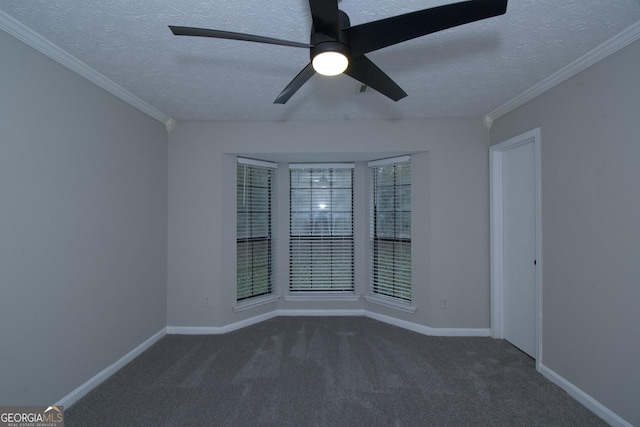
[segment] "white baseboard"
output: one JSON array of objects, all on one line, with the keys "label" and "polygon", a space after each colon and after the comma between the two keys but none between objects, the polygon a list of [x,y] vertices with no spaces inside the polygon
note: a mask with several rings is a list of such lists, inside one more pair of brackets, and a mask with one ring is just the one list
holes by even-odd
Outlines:
[{"label": "white baseboard", "polygon": [[230,332],[244,328],[278,316],[364,316],[364,310],[275,310],[267,313],[230,324],[219,327],[183,326],[167,326],[167,334],[190,335],[217,335]]},{"label": "white baseboard", "polygon": [[610,410],[602,404],[580,389],[566,379],[547,367],[543,364],[540,364],[539,370],[541,374],[568,393],[571,396],[606,422],[615,427],[633,427],[632,425]]},{"label": "white baseboard", "polygon": [[186,335],[215,335],[222,334],[222,327],[213,327],[191,326],[167,326],[167,334]]},{"label": "white baseboard", "polygon": [[248,326],[259,323],[277,316],[277,311],[273,311],[267,313],[237,322],[219,327],[183,326],[167,326],[167,334],[190,335],[217,335],[226,333],[241,329]]},{"label": "white baseboard", "polygon": [[214,335],[226,333],[233,331],[279,316],[363,316],[425,335],[432,336],[445,336],[486,337],[490,336],[490,328],[434,328],[361,309],[331,310],[300,310],[280,309],[234,323],[220,327],[183,327],[171,326],[167,327],[167,334],[200,335]]},{"label": "white baseboard", "polygon": [[166,328],[165,327],[149,338],[112,364],[94,376],[86,382],[58,401],[55,405],[68,408],[127,364],[166,335]]},{"label": "white baseboard", "polygon": [[348,316],[365,316],[365,311],[361,309],[346,309],[316,310],[309,310],[301,309],[297,310],[289,309],[281,309],[276,311],[276,315],[281,316]]},{"label": "white baseboard", "polygon": [[486,337],[490,336],[490,329],[486,328],[434,328],[402,320],[389,316],[384,315],[377,313],[366,311],[365,316],[373,319],[409,330],[425,335],[430,336],[471,337]]}]

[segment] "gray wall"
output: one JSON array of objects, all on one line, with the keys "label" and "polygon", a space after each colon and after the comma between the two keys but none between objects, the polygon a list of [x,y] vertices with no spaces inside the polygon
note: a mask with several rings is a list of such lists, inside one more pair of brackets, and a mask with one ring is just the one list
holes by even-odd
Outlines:
[{"label": "gray wall", "polygon": [[640,425],[640,370],[637,365],[640,357],[640,145],[640,42],[635,42],[493,123],[490,138],[492,145],[537,127],[541,127],[542,209],[543,237],[543,364],[560,375],[634,425]]},{"label": "gray wall", "polygon": [[166,326],[167,135],[163,125],[8,35],[0,31],[0,226],[0,403],[5,404],[53,404]]},{"label": "gray wall", "polygon": [[[488,328],[490,323],[488,253],[488,144],[486,131],[478,119],[461,120],[294,122],[180,122],[169,138],[169,211],[168,326],[223,326],[277,309],[347,309],[367,309],[426,326],[447,328]],[[392,152],[421,152],[413,159],[414,223],[414,279],[416,314],[410,314],[363,302],[313,302],[283,301],[241,312],[234,312],[235,296],[235,154],[272,160],[296,158],[303,161],[379,158]],[[280,169],[279,174],[280,236],[287,237],[286,170]],[[366,292],[365,276],[366,257],[360,250],[356,255],[357,291]],[[279,251],[280,264],[278,286],[279,293],[286,293],[286,241]],[[366,184],[355,195],[355,209],[366,216]],[[355,225],[363,243],[366,238],[366,217],[360,225]],[[449,298],[450,309],[440,309],[440,297]],[[366,167],[361,163],[355,172],[366,178]],[[210,297],[211,306],[204,307],[204,297]]]}]

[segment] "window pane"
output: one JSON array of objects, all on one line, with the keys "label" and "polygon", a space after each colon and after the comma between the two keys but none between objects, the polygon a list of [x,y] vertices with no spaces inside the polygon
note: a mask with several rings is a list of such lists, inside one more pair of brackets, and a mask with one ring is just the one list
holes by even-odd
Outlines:
[{"label": "window pane", "polygon": [[336,291],[343,292],[353,292],[353,235],[352,208],[353,200],[352,180],[353,172],[351,168],[343,169],[320,168],[300,169],[290,169],[290,292]]},{"label": "window pane", "polygon": [[331,184],[332,188],[339,188],[352,189],[352,180],[353,178],[352,169],[333,169],[331,177]]},{"label": "window pane", "polygon": [[353,227],[352,216],[351,212],[334,212],[332,216],[333,223],[332,236],[351,236],[353,233]]},{"label": "window pane", "polygon": [[291,206],[292,212],[308,212],[312,210],[312,193],[310,189],[296,189],[291,191]]},{"label": "window pane", "polygon": [[372,293],[408,302],[411,302],[411,195],[410,162],[405,162],[379,166],[370,168],[370,222],[371,256],[370,268]]},{"label": "window pane", "polygon": [[377,191],[376,197],[377,209],[379,211],[384,211],[391,212],[395,210],[395,202],[396,204],[395,195],[395,186],[378,186]]},{"label": "window pane", "polygon": [[319,188],[313,190],[311,198],[311,209],[315,212],[326,212],[330,210],[331,206],[331,195],[332,191],[327,188]]},{"label": "window pane", "polygon": [[394,165],[395,181],[394,185],[411,185],[410,174],[410,163],[399,163]]},{"label": "window pane", "polygon": [[312,235],[317,236],[331,236],[330,217],[330,212],[315,212],[312,216],[313,222]]},{"label": "window pane", "polygon": [[260,212],[254,213],[251,217],[251,222],[252,228],[251,233],[251,237],[265,237],[269,236],[270,228],[270,214],[267,212]]},{"label": "window pane", "polygon": [[312,225],[311,217],[311,213],[291,213],[291,229],[290,234],[293,236],[307,235],[307,236],[311,234],[311,223]]},{"label": "window pane", "polygon": [[271,293],[272,282],[273,242],[271,238],[271,172],[269,168],[243,164],[238,164],[237,171],[237,301]]},{"label": "window pane", "polygon": [[290,184],[291,188],[297,188],[310,187],[311,183],[311,179],[309,171],[304,169],[290,169]]},{"label": "window pane", "polygon": [[250,216],[248,213],[244,213],[238,212],[237,215],[237,239],[245,239],[250,237],[250,225],[249,220]]},{"label": "window pane", "polygon": [[377,186],[387,186],[394,185],[394,176],[393,171],[394,169],[392,165],[383,166],[376,168],[377,172],[376,171],[377,177]]},{"label": "window pane", "polygon": [[406,239],[410,240],[411,236],[411,212],[397,212],[395,218],[396,216],[395,231],[395,237],[402,239]]},{"label": "window pane", "polygon": [[335,189],[331,194],[331,199],[329,208],[335,212],[352,212],[352,193],[351,189]]},{"label": "window pane", "polygon": [[381,238],[383,237],[388,238],[393,238],[395,235],[395,214],[392,212],[377,212],[376,217],[376,237]]},{"label": "window pane", "polygon": [[395,187],[395,206],[396,204],[395,210],[399,211],[410,212],[411,210],[411,187],[405,184],[405,185]]}]

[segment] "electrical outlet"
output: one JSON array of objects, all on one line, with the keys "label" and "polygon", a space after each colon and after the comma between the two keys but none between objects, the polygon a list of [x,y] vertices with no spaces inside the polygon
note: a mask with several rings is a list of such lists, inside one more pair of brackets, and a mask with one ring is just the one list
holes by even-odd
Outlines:
[{"label": "electrical outlet", "polygon": [[440,304],[442,309],[447,309],[449,308],[449,304],[448,299],[447,297],[443,297],[442,299],[441,297],[441,302]]},{"label": "electrical outlet", "polygon": [[205,307],[209,307],[210,305],[210,297],[206,296],[204,298],[204,305]]}]

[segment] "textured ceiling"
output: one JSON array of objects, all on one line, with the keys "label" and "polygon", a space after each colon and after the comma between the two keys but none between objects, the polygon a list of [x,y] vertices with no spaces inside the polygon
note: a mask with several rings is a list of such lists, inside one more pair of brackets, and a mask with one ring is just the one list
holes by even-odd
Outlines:
[{"label": "textured ceiling", "polygon": [[[173,36],[167,25],[202,27],[242,32],[308,43],[311,23],[308,3],[304,0],[239,0],[231,1],[171,0],[1,0],[0,10],[169,117],[179,120],[258,120],[391,119],[437,117],[479,117],[499,107],[640,20],[640,0],[510,0],[505,15],[447,30],[370,53],[369,57],[410,95],[396,103],[376,93],[356,94],[357,83],[348,76],[326,77],[316,75],[284,105],[274,105],[273,100],[289,82],[309,61],[308,50],[238,41]],[[349,15],[352,25],[453,2],[434,0],[342,0],[339,7]]]}]

